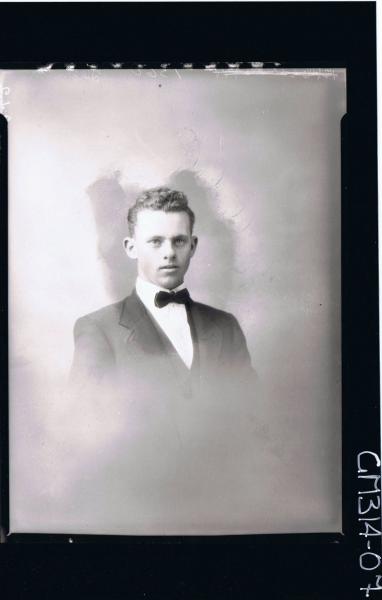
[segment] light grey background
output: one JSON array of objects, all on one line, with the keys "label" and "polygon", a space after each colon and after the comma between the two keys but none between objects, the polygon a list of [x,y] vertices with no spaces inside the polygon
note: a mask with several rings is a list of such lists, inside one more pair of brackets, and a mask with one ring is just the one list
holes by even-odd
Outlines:
[{"label": "light grey background", "polygon": [[[114,71],[1,72],[2,111],[9,118],[10,440],[10,508],[12,532],[163,533],[207,533],[340,531],[341,523],[340,196],[340,119],[346,111],[345,70],[297,71]],[[257,428],[244,453],[251,461],[236,462],[243,478],[234,498],[226,501],[232,490],[224,490],[201,501],[177,492],[178,514],[170,515],[129,496],[109,506],[111,515],[97,514],[80,489],[106,456],[123,465],[123,455],[109,441],[122,435],[117,422],[106,426],[100,417],[90,418],[91,408],[73,407],[63,391],[73,351],[72,328],[77,317],[124,297],[134,285],[134,267],[122,252],[126,209],[141,189],[164,184],[186,191],[195,214],[199,245],[186,281],[194,298],[236,314],[245,333],[259,381],[254,397]],[[151,463],[158,489],[163,484],[161,458],[153,455]],[[140,471],[140,455],[135,448],[135,470]],[[222,433],[221,448],[231,448]],[[195,432],[199,424],[194,406]],[[176,445],[166,450],[176,455]]]}]

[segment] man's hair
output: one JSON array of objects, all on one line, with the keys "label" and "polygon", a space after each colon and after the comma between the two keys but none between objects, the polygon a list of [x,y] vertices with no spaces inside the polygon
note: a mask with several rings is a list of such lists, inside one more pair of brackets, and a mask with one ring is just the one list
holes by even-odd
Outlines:
[{"label": "man's hair", "polygon": [[144,191],[138,197],[134,205],[129,209],[127,218],[129,231],[129,235],[133,237],[139,211],[146,209],[168,212],[186,212],[190,220],[190,228],[192,233],[195,220],[195,215],[189,206],[187,197],[183,192],[164,187],[159,187]]}]

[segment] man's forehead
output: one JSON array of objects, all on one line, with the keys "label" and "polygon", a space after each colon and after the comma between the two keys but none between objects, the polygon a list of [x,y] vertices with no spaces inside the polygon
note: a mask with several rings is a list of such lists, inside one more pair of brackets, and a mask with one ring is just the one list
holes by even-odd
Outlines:
[{"label": "man's forehead", "polygon": [[188,214],[184,211],[170,211],[166,212],[161,210],[143,209],[137,213],[137,222],[136,224],[140,230],[159,230],[167,230],[165,231],[174,230],[181,230],[189,234],[190,220]]}]

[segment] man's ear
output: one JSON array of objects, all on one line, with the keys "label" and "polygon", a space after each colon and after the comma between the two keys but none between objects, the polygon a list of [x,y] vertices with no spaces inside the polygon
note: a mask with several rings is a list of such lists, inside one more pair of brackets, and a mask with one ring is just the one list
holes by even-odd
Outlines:
[{"label": "man's ear", "polygon": [[129,258],[133,259],[137,259],[137,254],[136,250],[135,239],[134,237],[125,237],[123,241],[124,248],[126,253]]},{"label": "man's ear", "polygon": [[191,241],[191,256],[193,256],[195,252],[198,242],[198,238],[196,236],[192,236]]}]

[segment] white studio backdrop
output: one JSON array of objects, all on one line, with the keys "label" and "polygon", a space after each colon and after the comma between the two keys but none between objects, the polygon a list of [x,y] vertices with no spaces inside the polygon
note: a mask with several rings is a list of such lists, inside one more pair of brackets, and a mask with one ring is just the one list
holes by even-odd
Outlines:
[{"label": "white studio backdrop", "polygon": [[[231,524],[228,509],[212,526],[209,512],[200,507],[190,526],[186,515],[175,525],[177,532],[291,532],[340,531],[341,527],[341,270],[341,185],[340,120],[346,112],[345,70],[331,70],[227,70],[1,71],[0,76],[4,113],[9,120],[9,256],[11,531],[48,531],[58,533],[78,529],[94,534],[91,518],[84,525],[67,506],[73,480],[84,476],[80,445],[76,469],[65,469],[74,424],[61,394],[71,362],[73,350],[73,324],[78,317],[124,297],[134,286],[134,268],[122,251],[127,209],[141,189],[166,184],[186,192],[195,214],[199,246],[186,280],[193,298],[236,314],[245,333],[260,386],[255,395],[260,424],[251,451],[259,457],[246,491],[239,527]],[[123,522],[122,533],[135,532],[134,522],[149,524],[137,531],[148,533],[162,532],[134,507],[134,519],[125,521],[126,506],[117,506],[116,526],[105,522],[101,533],[112,533]],[[91,425],[87,429],[86,453],[97,444]]]}]

